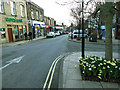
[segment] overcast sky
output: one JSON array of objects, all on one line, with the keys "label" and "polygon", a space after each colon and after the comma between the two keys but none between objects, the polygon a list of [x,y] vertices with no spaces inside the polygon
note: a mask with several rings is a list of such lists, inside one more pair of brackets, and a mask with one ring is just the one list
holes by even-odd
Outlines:
[{"label": "overcast sky", "polygon": [[59,0],[32,0],[32,1],[44,9],[44,12],[45,16],[52,17],[53,18],[58,22],[62,22],[66,24],[66,25],[70,25],[71,22],[70,21],[71,17],[70,19],[71,15],[70,17],[70,9],[68,9],[68,6],[62,6],[57,4],[57,3],[55,2]]}]

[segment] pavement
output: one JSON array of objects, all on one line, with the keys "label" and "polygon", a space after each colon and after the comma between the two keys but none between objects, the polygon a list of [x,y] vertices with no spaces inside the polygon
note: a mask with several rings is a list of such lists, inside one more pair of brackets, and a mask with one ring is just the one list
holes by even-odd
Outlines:
[{"label": "pavement", "polygon": [[[88,89],[94,90],[98,89],[103,90],[120,90],[120,83],[103,82],[101,80],[100,82],[94,81],[88,81],[82,80],[81,73],[79,67],[79,63],[78,59],[81,55],[81,53],[79,52],[74,52],[65,57],[63,62],[63,66],[62,71],[61,69],[63,75],[61,75],[59,83],[60,81],[61,83],[59,84],[59,88],[78,88],[83,90]],[[96,56],[100,56],[104,57],[105,53],[103,52],[85,52],[85,55],[88,56],[92,56],[92,55]],[[117,52],[116,54],[115,52],[113,55],[114,59],[115,57],[117,58],[118,56]]]},{"label": "pavement", "polygon": [[[90,42],[88,38],[86,40],[85,38],[85,43],[92,44],[90,43],[95,44],[105,44],[105,39],[99,40],[96,41],[98,42]],[[116,39],[112,39],[112,44],[118,45],[119,43],[120,45],[120,40]],[[82,41],[83,40],[78,40],[69,38],[68,40],[71,41],[81,43]]]},{"label": "pavement", "polygon": [[14,42],[8,43],[0,43],[3,47],[7,47],[12,46],[20,45],[24,43],[28,43],[28,42],[36,40],[45,39],[47,37],[42,36],[41,37],[33,39],[34,40],[26,40]]}]

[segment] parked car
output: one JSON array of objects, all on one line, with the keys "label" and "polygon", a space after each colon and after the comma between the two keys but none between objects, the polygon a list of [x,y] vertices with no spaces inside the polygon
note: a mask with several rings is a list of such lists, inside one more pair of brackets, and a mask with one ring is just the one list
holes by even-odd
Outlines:
[{"label": "parked car", "polygon": [[[79,34],[81,39],[82,37],[82,30],[80,30],[80,34],[78,30],[74,30],[73,33],[73,38],[78,38],[78,36]],[[87,38],[88,37],[87,33],[84,33],[84,37]]]},{"label": "parked car", "polygon": [[55,34],[56,36],[60,36],[60,32],[59,31],[55,31]]},{"label": "parked car", "polygon": [[55,37],[55,33],[53,32],[48,32],[46,37]]}]

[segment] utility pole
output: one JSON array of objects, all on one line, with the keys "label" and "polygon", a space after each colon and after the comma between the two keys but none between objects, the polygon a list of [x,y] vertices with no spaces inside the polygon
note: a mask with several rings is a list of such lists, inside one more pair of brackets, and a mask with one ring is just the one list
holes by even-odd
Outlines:
[{"label": "utility pole", "polygon": [[84,52],[85,45],[84,34],[84,1],[82,0],[82,57],[84,58],[85,57]]}]

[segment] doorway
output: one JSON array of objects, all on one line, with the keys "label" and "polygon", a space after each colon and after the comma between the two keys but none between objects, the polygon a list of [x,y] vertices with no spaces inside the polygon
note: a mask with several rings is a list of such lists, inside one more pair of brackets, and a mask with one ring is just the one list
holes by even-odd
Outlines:
[{"label": "doorway", "polygon": [[13,37],[12,28],[8,28],[8,32],[9,42],[13,42]]}]

